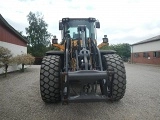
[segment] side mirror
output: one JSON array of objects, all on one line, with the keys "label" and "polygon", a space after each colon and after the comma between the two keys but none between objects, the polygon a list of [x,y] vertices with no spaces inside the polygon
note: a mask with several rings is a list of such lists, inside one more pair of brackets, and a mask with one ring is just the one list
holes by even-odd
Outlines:
[{"label": "side mirror", "polygon": [[54,37],[53,35],[52,44],[58,44],[58,40],[55,35]]},{"label": "side mirror", "polygon": [[96,21],[96,28],[100,28],[100,22],[98,21]]},{"label": "side mirror", "polygon": [[104,34],[103,43],[108,43],[108,39],[106,34],[105,36]]},{"label": "side mirror", "polygon": [[63,30],[63,26],[62,22],[59,22],[59,30]]}]

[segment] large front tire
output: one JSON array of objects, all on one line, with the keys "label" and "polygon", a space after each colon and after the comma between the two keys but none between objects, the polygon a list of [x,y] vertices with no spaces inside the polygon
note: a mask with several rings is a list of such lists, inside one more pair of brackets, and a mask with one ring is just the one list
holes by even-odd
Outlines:
[{"label": "large front tire", "polygon": [[120,56],[119,58],[119,55],[115,54],[106,54],[108,55],[104,55],[103,58],[103,64],[104,70],[114,70],[114,74],[115,72],[114,76],[113,81],[107,82],[111,85],[108,85],[109,92],[108,97],[113,101],[117,101],[123,98],[124,94],[125,94],[126,86],[126,74],[124,65],[122,60]]},{"label": "large front tire", "polygon": [[41,65],[40,76],[40,89],[42,100],[47,103],[56,103],[60,101],[61,100],[60,91],[60,78],[61,62],[60,57],[55,55],[51,55],[53,56],[45,56],[42,61]]}]

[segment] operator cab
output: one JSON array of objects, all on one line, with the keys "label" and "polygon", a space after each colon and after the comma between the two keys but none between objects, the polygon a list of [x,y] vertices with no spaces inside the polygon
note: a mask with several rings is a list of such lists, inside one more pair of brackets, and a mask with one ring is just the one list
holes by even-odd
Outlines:
[{"label": "operator cab", "polygon": [[62,39],[66,39],[64,38],[69,37],[73,40],[76,40],[80,38],[81,38],[81,34],[79,33],[78,28],[80,26],[85,26],[86,34],[86,38],[92,38],[90,39],[95,40],[97,36],[96,35],[96,28],[100,28],[100,24],[99,21],[94,18],[62,18],[61,22],[60,20],[59,23],[59,30],[61,30],[62,34]]}]

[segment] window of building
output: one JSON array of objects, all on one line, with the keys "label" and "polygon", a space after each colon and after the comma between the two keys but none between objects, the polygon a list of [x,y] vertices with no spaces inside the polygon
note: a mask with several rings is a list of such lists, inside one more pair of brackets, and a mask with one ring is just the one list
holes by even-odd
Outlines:
[{"label": "window of building", "polygon": [[148,52],[144,52],[143,55],[144,58],[148,58],[149,57],[149,53]]},{"label": "window of building", "polygon": [[153,51],[153,57],[160,57],[160,52],[155,51],[154,53]]},{"label": "window of building", "polygon": [[139,57],[139,54],[138,53],[134,53],[134,57],[137,57],[135,58]]}]

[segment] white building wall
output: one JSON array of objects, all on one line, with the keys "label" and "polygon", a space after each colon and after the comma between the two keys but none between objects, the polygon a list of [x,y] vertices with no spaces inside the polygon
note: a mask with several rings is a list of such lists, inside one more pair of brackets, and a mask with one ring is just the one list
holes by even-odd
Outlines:
[{"label": "white building wall", "polygon": [[[19,55],[25,53],[27,53],[27,47],[13,44],[1,41],[0,42],[0,46],[4,47],[10,50],[13,55],[14,56]],[[8,72],[15,71],[15,70],[19,70],[21,67],[22,66],[13,65],[8,67]],[[0,70],[0,74],[4,73],[4,71],[1,67]]]},{"label": "white building wall", "polygon": [[131,46],[131,53],[141,52],[154,51],[159,51],[160,49],[160,41],[154,41],[152,42],[141,44]]},{"label": "white building wall", "polygon": [[1,41],[0,42],[0,46],[4,47],[10,50],[11,50],[11,52],[13,55],[14,56],[24,53],[27,53],[27,47],[23,46],[17,45],[14,44]]}]

